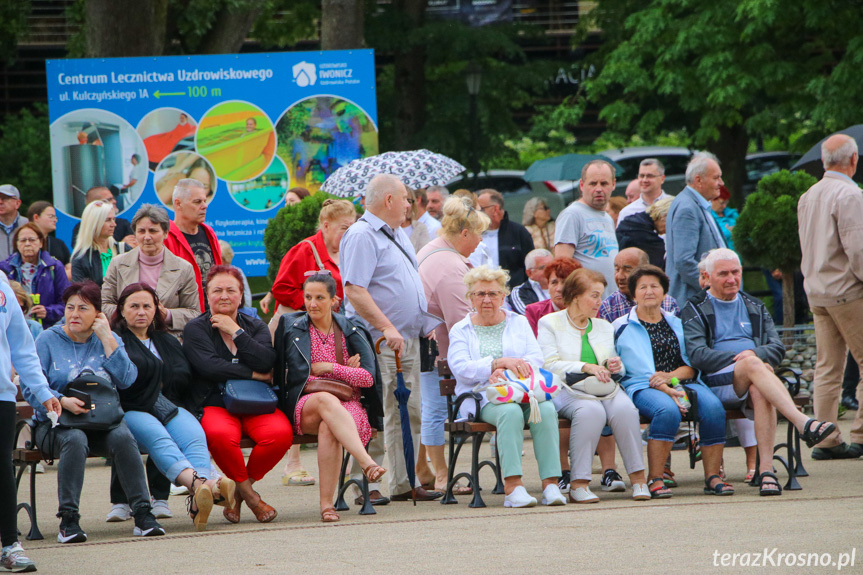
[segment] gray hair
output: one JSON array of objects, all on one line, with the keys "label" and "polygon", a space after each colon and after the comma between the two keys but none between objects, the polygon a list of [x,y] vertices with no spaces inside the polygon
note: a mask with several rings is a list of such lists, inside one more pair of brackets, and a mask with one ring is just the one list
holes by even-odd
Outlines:
[{"label": "gray hair", "polygon": [[740,264],[740,259],[736,252],[727,248],[716,248],[709,251],[707,254],[699,264],[699,271],[702,271],[701,266],[702,262],[704,265],[704,269],[708,274],[712,274],[714,270],[716,262],[721,261],[733,261]]},{"label": "gray hair", "polygon": [[828,145],[829,138],[821,145],[821,157],[825,171],[831,167],[844,167],[849,165],[854,154],[858,153],[858,147],[855,138],[847,137],[846,141],[839,146],[832,149]]},{"label": "gray hair", "polygon": [[656,167],[660,175],[665,175],[665,167],[659,159],[655,158],[646,158],[640,162],[639,167],[643,167],[654,166]]},{"label": "gray hair", "polygon": [[543,249],[534,249],[528,253],[525,259],[525,269],[534,269],[536,266],[536,260],[542,257],[553,257],[553,254],[549,250]]},{"label": "gray hair", "polygon": [[444,186],[435,185],[429,186],[426,190],[426,195],[427,195],[433,192],[440,192],[442,201],[446,201],[446,200],[450,195],[450,191]]},{"label": "gray hair", "polygon": [[396,176],[389,174],[376,174],[369,182],[366,187],[365,196],[365,200],[366,206],[373,205],[384,200],[385,196],[394,192],[397,186],[404,186],[401,180]]},{"label": "gray hair", "polygon": [[510,279],[510,275],[508,271],[502,268],[492,268],[487,265],[483,265],[470,269],[465,275],[463,280],[468,289],[467,294],[469,298],[473,290],[473,286],[478,282],[484,281],[495,282],[500,286],[504,294],[508,295],[510,292],[508,285]]},{"label": "gray hair", "polygon": [[138,210],[132,219],[131,224],[133,231],[137,229],[137,225],[139,221],[145,218],[158,225],[167,233],[170,228],[170,218],[166,210],[162,207],[151,204],[143,204]]},{"label": "gray hair", "polygon": [[187,199],[193,189],[201,189],[206,192],[209,188],[203,183],[197,179],[189,178],[185,178],[178,181],[173,190],[172,198],[172,202],[181,199]]},{"label": "gray hair", "polygon": [[234,257],[234,252],[231,245],[227,241],[219,239],[219,242],[222,258],[223,263],[230,266]]},{"label": "gray hair", "polygon": [[664,198],[653,203],[646,211],[649,216],[654,222],[661,220],[664,216],[666,218],[674,198]]},{"label": "gray hair", "polygon": [[708,152],[699,152],[694,155],[687,166],[685,174],[685,180],[687,184],[692,184],[696,176],[705,176],[710,166],[710,161],[716,162],[718,166],[719,162],[718,159],[715,155]]},{"label": "gray hair", "polygon": [[526,226],[535,224],[535,213],[539,208],[541,206],[547,205],[544,199],[540,197],[533,197],[526,202],[524,208],[522,225]]}]

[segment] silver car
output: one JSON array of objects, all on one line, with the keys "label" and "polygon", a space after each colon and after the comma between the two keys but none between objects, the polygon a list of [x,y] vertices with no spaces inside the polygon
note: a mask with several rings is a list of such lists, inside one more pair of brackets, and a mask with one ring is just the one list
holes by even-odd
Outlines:
[{"label": "silver car", "polygon": [[600,154],[616,162],[623,170],[617,174],[617,183],[612,196],[624,196],[627,187],[631,181],[637,179],[639,166],[642,160],[650,158],[658,159],[664,165],[666,178],[662,188],[665,192],[676,196],[685,186],[685,171],[694,151],[686,148],[661,146],[645,146],[614,149],[600,152]]}]

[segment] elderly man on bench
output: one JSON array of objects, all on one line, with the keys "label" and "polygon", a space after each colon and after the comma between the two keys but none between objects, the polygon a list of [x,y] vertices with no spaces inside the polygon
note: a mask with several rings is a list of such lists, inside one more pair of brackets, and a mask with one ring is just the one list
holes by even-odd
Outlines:
[{"label": "elderly man on bench", "polygon": [[772,458],[778,411],[799,430],[808,446],[812,447],[833,432],[836,427],[831,423],[809,419],[797,409],[787,390],[773,372],[785,355],[785,350],[768,311],[761,301],[741,291],[742,265],[736,253],[728,248],[718,248],[710,251],[704,262],[709,282],[708,289],[691,298],[682,313],[686,347],[691,365],[702,372],[702,379],[728,409],[742,410],[747,417],[754,420],[760,461],[759,470],[760,496],[781,495],[781,488],[772,469]]}]

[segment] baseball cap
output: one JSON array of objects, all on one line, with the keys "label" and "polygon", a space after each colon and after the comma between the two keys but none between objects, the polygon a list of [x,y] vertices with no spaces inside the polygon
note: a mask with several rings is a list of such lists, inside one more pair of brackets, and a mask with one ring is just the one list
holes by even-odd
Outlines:
[{"label": "baseball cap", "polygon": [[0,185],[0,195],[4,195],[10,197],[20,200],[20,193],[18,189],[13,185],[9,184]]}]

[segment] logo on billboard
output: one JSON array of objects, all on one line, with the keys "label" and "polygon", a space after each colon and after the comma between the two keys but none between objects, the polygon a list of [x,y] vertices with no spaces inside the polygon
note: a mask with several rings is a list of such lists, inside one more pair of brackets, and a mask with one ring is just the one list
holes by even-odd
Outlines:
[{"label": "logo on billboard", "polygon": [[316,65],[304,61],[294,65],[292,69],[294,80],[299,87],[313,86],[317,80]]}]

